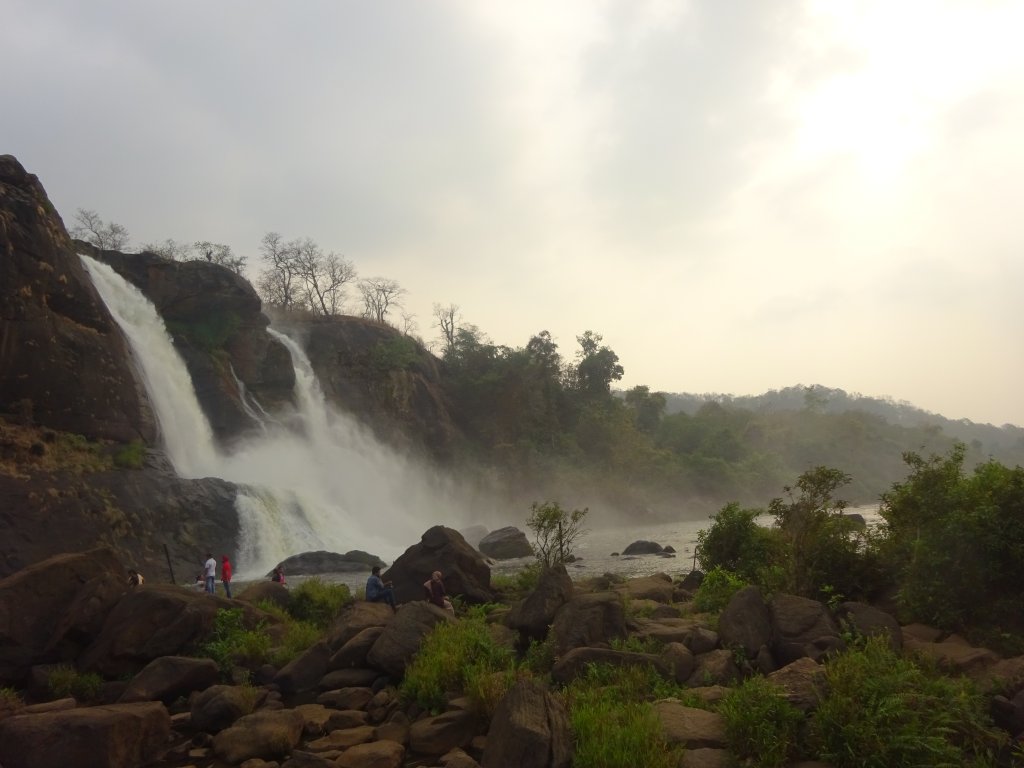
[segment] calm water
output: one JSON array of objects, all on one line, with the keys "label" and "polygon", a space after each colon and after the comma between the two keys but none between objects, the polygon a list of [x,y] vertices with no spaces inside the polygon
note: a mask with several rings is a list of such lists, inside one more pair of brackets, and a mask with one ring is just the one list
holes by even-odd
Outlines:
[{"label": "calm water", "polygon": [[[698,532],[711,526],[710,518],[666,523],[588,529],[579,539],[574,551],[579,560],[566,566],[573,580],[581,580],[608,573],[613,573],[628,578],[646,576],[661,572],[674,577],[688,574],[694,568],[694,553]],[[612,556],[612,553],[621,552],[630,544],[637,540],[654,541],[663,547],[670,546],[676,550],[675,557],[664,557],[656,555]],[[353,589],[364,587],[368,573],[323,574],[321,578],[346,584]],[[496,561],[491,566],[492,573],[513,574],[532,562],[534,558],[521,558],[512,560]],[[880,520],[877,506],[849,507],[848,512],[862,514],[871,526]],[[760,519],[763,524],[770,525],[774,519],[766,516]],[[290,583],[298,583],[302,577],[289,578]]]}]

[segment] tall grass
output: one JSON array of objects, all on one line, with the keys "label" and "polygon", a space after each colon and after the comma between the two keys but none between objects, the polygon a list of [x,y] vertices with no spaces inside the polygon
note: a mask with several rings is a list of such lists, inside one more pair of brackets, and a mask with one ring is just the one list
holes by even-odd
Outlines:
[{"label": "tall grass", "polygon": [[683,748],[668,744],[659,719],[650,702],[659,686],[660,677],[651,670],[635,667],[615,667],[608,665],[590,665],[585,672],[566,688],[565,695],[575,742],[574,768],[676,768],[681,758]]},{"label": "tall grass", "polygon": [[427,636],[405,672],[400,691],[404,698],[427,710],[437,711],[445,704],[450,694],[470,694],[483,712],[491,711],[513,681],[516,667],[513,651],[497,643],[490,632],[482,612],[471,612],[466,617],[457,621],[438,624]]},{"label": "tall grass", "polygon": [[322,629],[328,628],[344,606],[353,600],[347,585],[327,583],[316,577],[303,581],[291,590],[291,598],[288,611],[295,620],[307,622]]},{"label": "tall grass", "polygon": [[50,671],[47,677],[47,686],[52,697],[56,699],[72,697],[81,702],[93,702],[98,700],[103,682],[102,678],[94,673],[82,673],[70,665],[59,665]]},{"label": "tall grass", "polygon": [[912,766],[928,766],[932,768],[953,768],[995,765],[994,755],[1004,740],[992,727],[983,699],[969,680],[942,676],[894,653],[883,638],[869,638],[861,649],[849,651],[834,658],[826,666],[827,695],[811,720],[809,736],[811,748],[820,759],[826,760],[838,768],[908,768]]},{"label": "tall grass", "polygon": [[730,690],[718,705],[718,711],[724,718],[730,751],[744,764],[761,768],[780,768],[798,753],[799,728],[803,720],[803,713],[787,701],[779,688],[762,677],[754,677],[745,681],[739,686]]}]

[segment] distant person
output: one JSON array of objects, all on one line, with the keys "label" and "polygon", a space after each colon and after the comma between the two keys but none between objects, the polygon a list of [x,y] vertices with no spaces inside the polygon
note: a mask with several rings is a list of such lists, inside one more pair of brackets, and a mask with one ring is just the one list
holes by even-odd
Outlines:
[{"label": "distant person", "polygon": [[216,561],[211,553],[207,553],[207,559],[204,564],[205,587],[205,591],[210,594],[215,594],[216,571],[217,567]]},{"label": "distant person", "polygon": [[273,581],[285,586],[286,582],[285,576],[281,567],[277,565],[273,570],[271,577],[272,582]]},{"label": "distant person", "polygon": [[441,571],[434,571],[430,579],[423,584],[425,596],[426,600],[435,605],[454,614],[454,608],[447,596],[442,577]]},{"label": "distant person", "polygon": [[223,583],[227,598],[231,599],[232,597],[231,590],[232,566],[228,556],[226,554],[222,556],[221,579]]},{"label": "distant person", "polygon": [[138,571],[134,570],[129,570],[128,583],[129,586],[134,587],[142,586],[144,582],[144,578]]},{"label": "distant person", "polygon": [[383,582],[380,576],[380,566],[373,566],[371,574],[366,583],[365,596],[367,601],[372,602],[386,602],[393,610],[397,610],[394,597],[393,584],[391,581]]}]

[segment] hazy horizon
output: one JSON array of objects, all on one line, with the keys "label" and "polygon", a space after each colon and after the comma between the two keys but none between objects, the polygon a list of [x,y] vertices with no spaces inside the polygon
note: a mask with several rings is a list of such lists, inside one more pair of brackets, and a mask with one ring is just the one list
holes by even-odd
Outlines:
[{"label": "hazy horizon", "polygon": [[435,339],[430,307],[450,303],[496,343],[517,347],[546,328],[570,359],[584,330],[600,332],[625,368],[624,388],[644,384],[657,392],[755,395],[803,383],[903,401],[948,418],[1024,426],[1024,301],[1024,235],[1017,222],[1024,154],[1024,51],[1015,39],[1024,22],[1021,2],[741,2],[443,2],[402,6],[314,1],[298,6],[252,2],[150,4],[11,1],[0,34],[0,63],[10,75],[0,86],[5,112],[0,147],[38,176],[68,226],[80,207],[127,226],[133,243],[209,240],[228,244],[259,273],[259,240],[270,230],[291,238],[309,237],[352,260],[361,275],[397,279],[424,340]]}]

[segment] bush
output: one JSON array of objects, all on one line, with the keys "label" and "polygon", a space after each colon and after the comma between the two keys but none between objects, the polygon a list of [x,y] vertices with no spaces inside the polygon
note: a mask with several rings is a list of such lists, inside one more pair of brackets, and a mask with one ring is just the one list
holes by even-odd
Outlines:
[{"label": "bush", "polygon": [[755,765],[761,768],[778,768],[787,764],[788,760],[797,754],[798,731],[804,714],[787,701],[779,688],[762,677],[753,677],[727,693],[718,706],[718,711],[724,718],[730,751],[748,765]]},{"label": "bush", "polygon": [[215,617],[213,631],[210,638],[199,650],[200,655],[213,659],[217,664],[223,674],[228,674],[236,664],[251,665],[253,666],[264,663],[269,659],[271,647],[271,639],[264,625],[251,629],[245,628],[243,608],[219,610]]},{"label": "bush", "polygon": [[352,600],[348,587],[343,584],[329,584],[315,577],[306,580],[291,590],[291,599],[288,610],[292,617],[299,621],[307,622],[322,629],[328,628],[344,606]]},{"label": "bush", "polygon": [[102,678],[94,673],[81,673],[73,667],[68,665],[59,665],[50,672],[47,679],[48,688],[52,697],[56,699],[71,697],[83,702],[92,702],[98,700],[103,682]]},{"label": "bush", "polygon": [[607,665],[592,665],[566,689],[565,694],[576,746],[573,764],[575,768],[632,768],[639,765],[648,768],[676,768],[682,755],[682,748],[667,743],[661,724],[649,700],[655,690],[649,686],[654,671],[635,667],[614,667]]},{"label": "bush", "polygon": [[715,568],[723,568],[739,575],[751,582],[757,582],[759,573],[771,565],[775,548],[773,532],[757,523],[756,519],[762,512],[757,509],[744,509],[734,502],[725,506],[717,513],[711,516],[712,524],[709,529],[702,529],[698,534],[698,556],[703,570],[709,571]]},{"label": "bush", "polygon": [[[481,615],[471,615],[456,622],[444,622],[437,625],[424,640],[405,673],[400,690],[403,697],[414,702],[425,710],[435,711],[446,705],[448,693],[482,694],[490,685],[480,679],[492,673],[513,670],[515,666],[513,652],[495,641]],[[492,702],[476,700],[481,709],[486,709]]]},{"label": "bush", "polygon": [[539,562],[546,568],[559,563],[572,562],[573,556],[572,548],[585,532],[582,527],[584,519],[588,512],[587,508],[567,512],[556,502],[547,502],[543,504],[535,502],[531,505],[532,512],[526,523],[534,535],[533,547]]},{"label": "bush", "polygon": [[721,567],[712,570],[706,574],[694,597],[694,608],[700,612],[716,612],[722,610],[739,590],[748,585],[741,577]]},{"label": "bush", "polygon": [[0,686],[0,713],[20,710],[24,705],[23,697],[13,688],[4,686]]},{"label": "bush", "polygon": [[849,651],[831,659],[826,665],[826,696],[810,721],[809,742],[816,757],[840,768],[897,768],[913,766],[955,767],[985,764],[1006,739],[991,727],[984,700],[967,679],[945,677],[924,669],[893,652],[884,638],[869,638],[861,649]]},{"label": "bush", "polygon": [[130,469],[139,469],[143,466],[146,455],[146,450],[145,446],[141,440],[133,440],[133,441],[117,449],[113,455],[113,461],[115,466],[119,468]]},{"label": "bush", "polygon": [[280,643],[269,655],[270,664],[281,667],[296,658],[320,640],[322,634],[322,630],[310,623],[289,619],[284,624],[284,635]]}]

